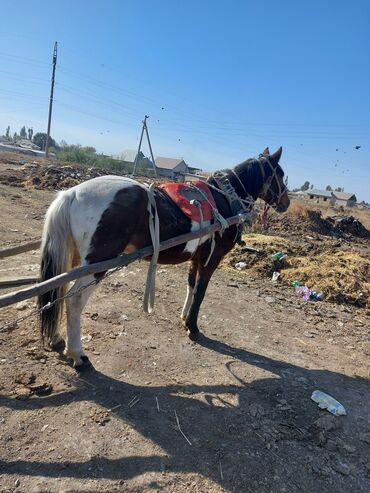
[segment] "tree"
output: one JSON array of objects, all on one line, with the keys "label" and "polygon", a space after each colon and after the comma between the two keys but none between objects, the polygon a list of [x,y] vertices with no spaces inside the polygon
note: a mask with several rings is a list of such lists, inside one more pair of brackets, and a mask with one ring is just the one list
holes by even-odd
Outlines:
[{"label": "tree", "polygon": [[[33,143],[40,147],[41,150],[45,150],[47,135],[46,133],[38,132],[33,137]],[[49,137],[49,147],[55,147],[56,145],[55,141],[50,135]]]},{"label": "tree", "polygon": [[301,186],[300,190],[303,191],[304,191],[308,190],[310,186],[310,182],[309,181],[305,181],[305,183]]},{"label": "tree", "polygon": [[311,184],[310,187],[311,191],[314,187],[314,184]]},{"label": "tree", "polygon": [[332,187],[329,185],[327,185],[326,188],[327,191],[332,191]]},{"label": "tree", "polygon": [[20,131],[20,137],[23,138],[27,138],[27,135],[25,126],[23,126]]},{"label": "tree", "polygon": [[335,190],[335,191],[340,192],[344,192],[344,187],[340,188],[342,187],[337,187]]},{"label": "tree", "polygon": [[32,141],[33,133],[33,128],[28,128],[28,138],[31,142]]},{"label": "tree", "polygon": [[286,176],[284,180],[284,183],[287,189],[288,189],[288,176]]},{"label": "tree", "polygon": [[6,138],[8,138],[9,140],[10,127],[9,125],[6,129],[6,135],[5,133]]},{"label": "tree", "polygon": [[19,137],[17,133],[15,132],[13,135],[13,139],[15,142],[18,138]]}]

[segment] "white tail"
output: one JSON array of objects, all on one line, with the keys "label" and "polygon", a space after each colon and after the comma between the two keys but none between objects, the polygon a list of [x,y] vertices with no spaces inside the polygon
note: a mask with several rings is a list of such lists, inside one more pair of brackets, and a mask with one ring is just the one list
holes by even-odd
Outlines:
[{"label": "white tail", "polygon": [[[40,282],[45,281],[66,271],[71,267],[71,258],[73,247],[73,239],[71,231],[70,218],[70,211],[71,205],[75,197],[74,191],[60,192],[57,197],[52,203],[47,211],[44,225],[41,249],[41,261]],[[40,327],[42,339],[47,345],[52,346],[55,341],[63,311],[64,300],[57,301],[66,294],[67,285],[63,285],[38,297],[38,307],[41,308],[51,302],[51,307],[40,312]]]}]

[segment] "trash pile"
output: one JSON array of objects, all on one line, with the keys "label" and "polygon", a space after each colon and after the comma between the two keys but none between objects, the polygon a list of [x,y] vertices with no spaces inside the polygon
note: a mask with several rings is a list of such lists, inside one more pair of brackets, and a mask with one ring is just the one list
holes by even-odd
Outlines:
[{"label": "trash pile", "polygon": [[295,281],[299,283],[299,288],[294,287],[298,295],[311,301],[327,301],[341,304],[345,303],[364,308],[370,307],[370,260],[368,252],[361,238],[357,251],[355,242],[345,244],[333,238],[316,238],[312,236],[286,237],[252,233],[243,236],[243,240],[256,251],[237,246],[226,256],[221,265],[225,268],[236,270],[250,277],[270,279],[274,283],[279,283],[288,287]]},{"label": "trash pile", "polygon": [[68,165],[64,166],[54,165],[48,165],[50,166],[42,167],[37,166],[35,167],[25,166],[25,170],[30,170],[30,176],[27,183],[32,185],[38,189],[47,189],[56,190],[69,188],[89,179],[110,174],[110,172],[96,168],[90,168],[79,166],[72,166]]},{"label": "trash pile", "polygon": [[370,233],[359,220],[354,217],[350,215],[345,216],[341,215],[342,216],[331,216],[326,219],[333,225],[333,229],[345,236],[352,235],[364,238],[370,238]]}]

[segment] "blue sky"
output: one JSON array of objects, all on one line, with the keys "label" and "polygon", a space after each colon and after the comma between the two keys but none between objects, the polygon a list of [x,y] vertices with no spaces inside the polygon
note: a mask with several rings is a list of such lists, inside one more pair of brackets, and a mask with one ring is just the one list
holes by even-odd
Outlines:
[{"label": "blue sky", "polygon": [[282,161],[291,187],[299,186],[307,179],[318,188],[328,185],[339,186],[357,194],[358,198],[370,201],[370,56],[370,1],[366,0],[243,0],[120,0],[0,1],[9,22],[2,22],[0,33],[0,133],[10,124],[12,133],[25,125],[40,131],[46,130],[53,44],[58,40],[58,59],[51,135],[57,140],[96,146],[98,151],[113,154],[137,148],[143,116],[149,114],[148,124],[155,156],[182,157],[190,164],[208,170],[230,167],[261,152],[268,145],[272,151],[282,144],[284,151]]}]

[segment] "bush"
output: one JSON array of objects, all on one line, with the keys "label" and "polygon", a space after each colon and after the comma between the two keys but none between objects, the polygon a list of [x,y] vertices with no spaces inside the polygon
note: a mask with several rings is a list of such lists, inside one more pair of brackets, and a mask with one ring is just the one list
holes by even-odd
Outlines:
[{"label": "bush", "polygon": [[129,173],[133,172],[133,163],[121,160],[117,160],[105,155],[96,153],[96,149],[93,147],[83,147],[79,145],[64,145],[61,151],[57,154],[58,158],[62,161],[73,163],[77,163],[84,166],[95,167],[108,170],[123,171]]}]

